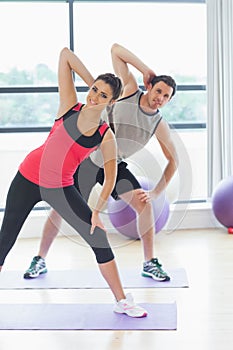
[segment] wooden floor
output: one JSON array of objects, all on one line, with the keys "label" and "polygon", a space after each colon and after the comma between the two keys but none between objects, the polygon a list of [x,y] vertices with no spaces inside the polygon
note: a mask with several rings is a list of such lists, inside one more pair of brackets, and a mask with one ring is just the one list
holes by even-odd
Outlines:
[{"label": "wooden floor", "polygon": [[[52,350],[81,350],[85,349],[106,350],[152,349],[163,350],[232,350],[233,342],[233,235],[229,235],[224,229],[211,230],[179,231],[171,233],[162,232],[156,235],[156,245],[159,257],[166,268],[185,268],[189,281],[189,288],[134,289],[130,290],[137,302],[169,302],[176,301],[178,312],[178,329],[174,331],[0,331],[0,350],[18,349],[29,350]],[[31,302],[40,303],[69,303],[78,302],[89,303],[98,302],[113,303],[113,298],[110,290],[89,290],[16,290],[0,291],[0,302],[21,303]],[[69,269],[85,269],[85,266],[97,268],[91,252],[81,242],[77,237],[61,237],[57,238],[47,258],[47,265],[50,270]],[[143,259],[140,241],[133,241],[111,234],[110,238],[120,270],[126,266],[141,265]],[[25,270],[30,262],[32,256],[36,254],[39,240],[35,239],[19,239],[9,255],[4,270]]]}]

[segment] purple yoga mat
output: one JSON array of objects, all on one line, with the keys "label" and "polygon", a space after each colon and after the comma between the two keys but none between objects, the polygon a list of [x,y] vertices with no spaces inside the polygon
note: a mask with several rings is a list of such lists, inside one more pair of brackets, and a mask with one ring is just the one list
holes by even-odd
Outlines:
[{"label": "purple yoga mat", "polygon": [[3,330],[88,330],[177,330],[177,312],[176,303],[168,304],[141,304],[148,312],[147,317],[141,318],[131,318],[123,314],[116,314],[113,310],[113,304],[0,304],[0,329]]},{"label": "purple yoga mat", "polygon": [[[107,284],[101,275],[97,267],[92,270],[79,269],[81,270],[72,270],[50,271],[46,274],[41,275],[37,278],[28,280],[23,278],[23,271],[4,271],[0,273],[0,289],[80,289],[84,288],[97,289],[108,288]],[[170,270],[169,273],[171,280],[167,282],[159,282],[152,279],[153,278],[142,277],[139,270],[128,269],[120,270],[120,274],[122,282],[124,288],[179,288],[188,287],[188,282],[186,273],[184,269],[180,268],[178,269]]]}]

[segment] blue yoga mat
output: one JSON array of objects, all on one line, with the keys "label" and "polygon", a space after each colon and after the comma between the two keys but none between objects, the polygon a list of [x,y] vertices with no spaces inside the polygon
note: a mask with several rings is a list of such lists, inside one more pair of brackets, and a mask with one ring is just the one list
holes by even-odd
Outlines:
[{"label": "blue yoga mat", "polygon": [[[100,273],[97,267],[92,270],[87,270],[83,269],[77,270],[67,270],[55,271],[51,270],[47,274],[43,274],[36,278],[28,280],[23,278],[23,271],[4,271],[0,273],[0,289],[83,289],[81,288],[90,289],[97,289],[108,288],[107,284]],[[122,282],[124,288],[181,288],[188,287],[188,282],[186,273],[184,269],[180,268],[178,269],[170,270],[169,273],[171,280],[166,282],[159,282],[152,279],[153,278],[142,277],[139,270],[128,269],[120,270],[120,274]]]},{"label": "blue yoga mat", "polygon": [[141,304],[148,312],[147,317],[141,318],[131,318],[123,314],[118,314],[113,312],[113,304],[0,304],[0,329],[3,330],[177,330],[177,312],[176,303],[169,304]]}]

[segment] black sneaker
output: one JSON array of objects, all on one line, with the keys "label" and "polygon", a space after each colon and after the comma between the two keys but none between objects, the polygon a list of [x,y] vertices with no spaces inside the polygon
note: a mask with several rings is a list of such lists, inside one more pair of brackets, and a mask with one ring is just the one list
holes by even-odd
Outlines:
[{"label": "black sneaker", "polygon": [[154,258],[149,261],[143,263],[143,267],[142,276],[146,277],[150,277],[157,281],[170,281],[170,277],[168,275],[164,270],[163,272],[162,266],[159,262],[157,258]]},{"label": "black sneaker", "polygon": [[46,263],[45,262],[44,258],[43,258],[39,256],[35,256],[32,261],[30,267],[26,271],[24,274],[24,278],[27,279],[35,278],[39,276],[41,274],[47,273]]}]

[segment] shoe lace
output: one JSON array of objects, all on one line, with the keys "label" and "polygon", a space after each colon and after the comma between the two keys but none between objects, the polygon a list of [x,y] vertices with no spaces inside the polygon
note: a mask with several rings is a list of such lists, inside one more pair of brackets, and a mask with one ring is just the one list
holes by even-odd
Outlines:
[{"label": "shoe lace", "polygon": [[39,270],[40,266],[41,268],[42,263],[40,261],[40,257],[37,257],[33,258],[33,259],[29,268],[28,271],[35,271]]},{"label": "shoe lace", "polygon": [[161,276],[167,275],[162,268],[162,264],[160,263],[159,262],[157,258],[152,258],[150,262],[152,266],[151,266],[154,271],[159,274],[161,275],[159,276],[163,275]]},{"label": "shoe lace", "polygon": [[160,264],[157,258],[153,258],[152,260],[151,258],[151,263],[154,265],[156,265],[156,267],[161,268],[162,266],[161,262]]},{"label": "shoe lace", "polygon": [[126,297],[127,298],[122,301],[123,303],[123,307],[129,309],[133,309],[135,307],[135,303],[132,297],[132,296],[127,294]]}]

